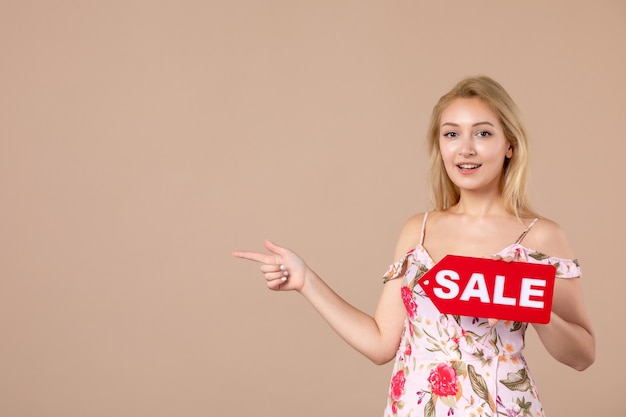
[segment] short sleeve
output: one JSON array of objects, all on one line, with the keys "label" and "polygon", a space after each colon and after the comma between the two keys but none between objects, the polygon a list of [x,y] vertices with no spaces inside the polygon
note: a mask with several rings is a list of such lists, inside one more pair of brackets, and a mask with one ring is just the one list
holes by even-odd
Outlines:
[{"label": "short sleeve", "polygon": [[402,278],[408,283],[420,278],[424,273],[428,271],[428,267],[422,261],[423,251],[414,249],[405,254],[400,260],[390,265],[387,271],[382,278],[383,284],[393,279]]},{"label": "short sleeve", "polygon": [[507,252],[502,255],[509,256],[513,256],[520,259],[520,261],[539,264],[553,265],[556,269],[556,278],[578,278],[582,277],[582,271],[577,259],[569,259],[550,256],[535,250],[527,248],[521,245],[515,245],[507,249]]},{"label": "short sleeve", "polygon": [[535,257],[539,258],[535,262],[531,261],[528,262],[547,264],[553,265],[556,269],[556,278],[578,278],[582,277],[582,271],[577,259],[569,259],[546,256],[537,252],[535,252],[530,255],[530,259],[535,259]]},{"label": "short sleeve", "polygon": [[407,266],[408,259],[412,251],[411,251],[406,254],[400,259],[389,266],[385,274],[383,275],[382,280],[383,284],[387,283],[387,282],[401,277],[406,270]]}]

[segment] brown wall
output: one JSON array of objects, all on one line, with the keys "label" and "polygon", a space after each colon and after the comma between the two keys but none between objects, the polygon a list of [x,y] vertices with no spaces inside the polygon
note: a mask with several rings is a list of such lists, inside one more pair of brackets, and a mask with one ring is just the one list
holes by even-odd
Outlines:
[{"label": "brown wall", "polygon": [[271,238],[298,251],[341,295],[372,313],[400,226],[410,214],[427,209],[424,134],[431,106],[443,92],[464,75],[487,74],[502,82],[518,102],[535,143],[531,189],[536,209],[564,226],[584,268],[586,299],[598,332],[598,363],[581,374],[551,360],[530,330],[527,352],[548,416],[622,415],[624,284],[621,267],[626,229],[618,200],[624,189],[624,150],[626,3],[620,0],[587,2],[500,1],[392,2],[324,1],[0,1],[0,415],[13,417],[58,416],[381,416],[391,367],[373,365],[341,342],[299,295],[267,292],[256,266],[231,258],[234,249],[261,249],[262,239]]}]

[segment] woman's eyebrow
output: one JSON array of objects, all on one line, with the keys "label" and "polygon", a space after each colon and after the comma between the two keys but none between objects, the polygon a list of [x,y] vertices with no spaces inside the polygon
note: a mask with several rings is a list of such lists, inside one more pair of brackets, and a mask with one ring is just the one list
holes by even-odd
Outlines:
[{"label": "woman's eyebrow", "polygon": [[[488,121],[481,121],[483,122],[478,122],[473,124],[472,127],[475,127],[481,125],[486,125],[484,124],[494,127],[494,124]],[[441,125],[441,127],[448,126],[456,127],[460,126],[459,124],[451,122],[446,122]]]}]

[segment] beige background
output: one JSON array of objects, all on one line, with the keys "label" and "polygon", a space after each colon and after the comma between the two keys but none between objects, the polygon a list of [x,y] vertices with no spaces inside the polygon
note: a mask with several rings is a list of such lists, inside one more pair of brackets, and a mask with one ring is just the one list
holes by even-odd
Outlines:
[{"label": "beige background", "polygon": [[297,250],[343,297],[372,313],[400,226],[413,213],[427,209],[424,135],[430,110],[437,98],[464,75],[487,74],[502,82],[520,106],[534,142],[531,189],[536,209],[563,225],[584,267],[586,299],[598,333],[598,362],[581,374],[551,360],[529,330],[527,354],[549,416],[623,415],[624,244],[625,222],[618,203],[624,190],[624,145],[626,5],[623,1],[315,1],[0,1],[0,416],[381,416],[391,367],[376,367],[341,342],[299,295],[267,292],[256,266],[230,257],[234,249],[262,249],[262,239],[270,238]]}]

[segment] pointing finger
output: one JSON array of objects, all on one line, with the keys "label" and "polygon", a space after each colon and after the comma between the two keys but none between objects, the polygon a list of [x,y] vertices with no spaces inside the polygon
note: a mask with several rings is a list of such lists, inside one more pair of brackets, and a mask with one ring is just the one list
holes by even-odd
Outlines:
[{"label": "pointing finger", "polygon": [[242,251],[237,251],[232,253],[234,257],[240,258],[254,261],[268,264],[271,263],[275,256],[256,252]]}]

